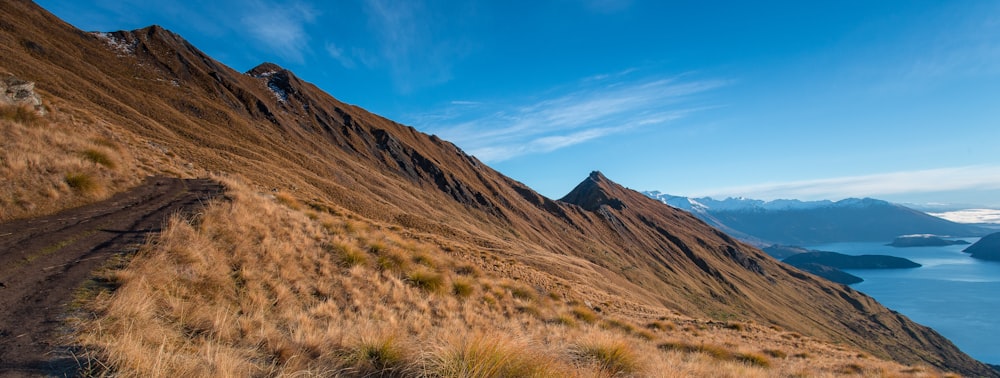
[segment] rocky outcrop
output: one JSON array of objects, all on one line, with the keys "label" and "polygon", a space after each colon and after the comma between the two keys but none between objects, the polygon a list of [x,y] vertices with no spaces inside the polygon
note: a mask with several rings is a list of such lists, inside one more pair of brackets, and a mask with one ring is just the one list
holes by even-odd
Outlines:
[{"label": "rocky outcrop", "polygon": [[7,74],[0,82],[0,105],[29,106],[41,115],[45,113],[41,98],[35,91],[35,83],[17,78],[13,75]]}]

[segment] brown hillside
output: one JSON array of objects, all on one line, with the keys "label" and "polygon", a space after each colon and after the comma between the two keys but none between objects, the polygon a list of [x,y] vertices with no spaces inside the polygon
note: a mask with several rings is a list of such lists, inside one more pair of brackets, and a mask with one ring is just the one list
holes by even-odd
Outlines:
[{"label": "brown hillside", "polygon": [[945,338],[847,287],[832,284],[775,261],[761,251],[738,242],[693,217],[620,186],[595,172],[559,202],[548,199],[485,165],[448,142],[343,103],[278,66],[267,62],[243,74],[213,60],[175,34],[157,26],[100,35],[80,31],[25,0],[7,0],[0,10],[0,70],[34,82],[48,107],[115,139],[137,159],[137,170],[190,177],[219,172],[239,176],[262,192],[280,191],[317,210],[348,213],[397,227],[415,235],[430,235],[488,251],[518,264],[497,265],[490,271],[543,289],[565,284],[601,312],[639,318],[671,310],[693,317],[745,321],[777,326],[827,341],[841,343],[908,364],[923,363],[969,375],[992,376],[996,373],[963,353]]}]

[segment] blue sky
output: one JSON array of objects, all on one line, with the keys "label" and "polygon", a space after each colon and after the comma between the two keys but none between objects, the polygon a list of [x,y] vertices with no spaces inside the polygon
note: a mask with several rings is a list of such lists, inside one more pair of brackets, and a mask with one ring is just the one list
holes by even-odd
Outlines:
[{"label": "blue sky", "polygon": [[316,1],[252,0],[240,1],[40,0],[39,4],[77,27],[90,31],[133,29],[157,23],[181,35],[208,54],[241,72],[267,60],[277,63],[346,102],[452,141],[493,167],[552,198],[560,198],[595,169],[629,188],[691,196],[826,199],[867,196],[907,203],[954,203],[1000,207],[1000,1],[764,1],[760,2],[600,0],[502,1]]}]

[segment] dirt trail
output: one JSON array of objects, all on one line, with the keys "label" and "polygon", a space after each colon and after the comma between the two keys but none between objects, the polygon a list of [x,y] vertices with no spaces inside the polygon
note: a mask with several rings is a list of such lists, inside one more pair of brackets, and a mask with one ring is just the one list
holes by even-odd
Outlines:
[{"label": "dirt trail", "polygon": [[150,177],[140,186],[101,202],[43,217],[0,224],[0,377],[55,375],[71,374],[77,364],[67,353],[58,351],[57,338],[65,311],[64,306],[71,301],[75,290],[112,255],[134,251],[150,236],[158,232],[168,217],[176,212],[189,213],[206,201],[223,193],[221,185],[209,179],[188,180],[162,177]]}]

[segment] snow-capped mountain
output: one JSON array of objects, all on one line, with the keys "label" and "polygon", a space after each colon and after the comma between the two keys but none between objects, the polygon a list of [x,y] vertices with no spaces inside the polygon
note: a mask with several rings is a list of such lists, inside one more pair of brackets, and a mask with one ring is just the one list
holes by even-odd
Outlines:
[{"label": "snow-capped mountain", "polygon": [[870,198],[851,198],[838,201],[804,201],[789,199],[767,201],[745,198],[728,198],[721,200],[676,196],[656,191],[648,191],[643,194],[666,204],[692,213],[707,223],[745,241],[760,245],[776,243],[795,245],[813,245],[836,242],[859,241],[891,241],[897,236],[907,234],[930,234],[954,236],[982,236],[988,231],[978,226],[955,223],[897,204]]}]

